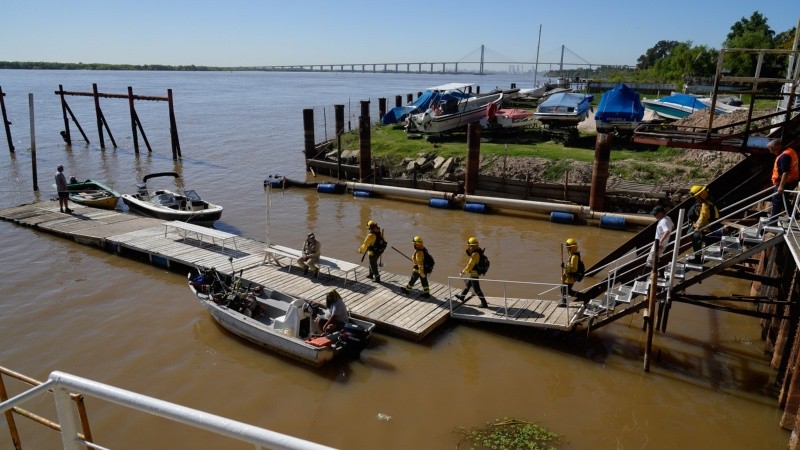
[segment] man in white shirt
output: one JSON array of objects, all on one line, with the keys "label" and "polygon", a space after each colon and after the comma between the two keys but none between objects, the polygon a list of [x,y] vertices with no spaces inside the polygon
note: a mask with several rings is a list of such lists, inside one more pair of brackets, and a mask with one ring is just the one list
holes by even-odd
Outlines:
[{"label": "man in white shirt", "polygon": [[666,215],[665,208],[659,205],[659,206],[654,207],[651,213],[657,220],[657,224],[655,234],[655,240],[658,241],[658,247],[657,254],[651,251],[646,263],[649,271],[653,267],[658,265],[660,259],[663,254],[669,240],[671,234],[674,229],[674,224],[670,217]]}]

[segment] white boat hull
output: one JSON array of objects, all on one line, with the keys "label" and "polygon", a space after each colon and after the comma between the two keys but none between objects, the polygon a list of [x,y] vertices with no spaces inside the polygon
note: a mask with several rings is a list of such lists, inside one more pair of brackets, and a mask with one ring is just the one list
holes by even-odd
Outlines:
[{"label": "white boat hull", "polygon": [[488,117],[488,111],[491,105],[498,105],[503,97],[503,93],[498,93],[477,97],[473,97],[463,100],[458,103],[457,112],[450,114],[439,114],[435,109],[429,109],[423,113],[410,116],[410,119],[418,131],[430,134],[446,132],[479,121]]}]

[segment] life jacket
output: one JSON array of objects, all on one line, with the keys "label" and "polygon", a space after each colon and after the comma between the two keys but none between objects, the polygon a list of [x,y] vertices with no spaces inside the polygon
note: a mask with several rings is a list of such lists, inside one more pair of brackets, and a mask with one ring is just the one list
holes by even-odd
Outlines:
[{"label": "life jacket", "polygon": [[786,148],[775,160],[772,176],[772,182],[774,186],[778,186],[780,183],[781,174],[779,172],[778,160],[784,155],[788,155],[790,158],[790,168],[787,174],[786,183],[794,183],[800,180],[800,170],[798,167],[798,157],[795,151],[791,148]]}]

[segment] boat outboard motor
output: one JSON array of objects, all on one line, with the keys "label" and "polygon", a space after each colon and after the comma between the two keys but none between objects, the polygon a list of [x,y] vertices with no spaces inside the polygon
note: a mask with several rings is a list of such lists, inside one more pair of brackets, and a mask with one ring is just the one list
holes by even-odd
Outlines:
[{"label": "boat outboard motor", "polygon": [[346,340],[348,349],[358,352],[365,347],[370,334],[364,329],[364,328],[353,322],[348,322],[340,334],[340,338]]}]

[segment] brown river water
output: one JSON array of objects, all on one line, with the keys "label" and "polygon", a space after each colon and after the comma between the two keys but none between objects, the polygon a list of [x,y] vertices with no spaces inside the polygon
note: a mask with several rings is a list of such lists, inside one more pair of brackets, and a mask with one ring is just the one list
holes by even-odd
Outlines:
[{"label": "brown river water", "polygon": [[[535,421],[564,436],[560,448],[619,449],[784,449],[790,433],[780,428],[774,374],[767,363],[758,320],[677,304],[673,307],[667,332],[655,334],[651,372],[643,372],[644,334],[641,315],[630,316],[586,336],[584,330],[567,333],[485,324],[450,322],[419,343],[376,333],[359,358],[314,370],[245,342],[220,328],[189,293],[184,276],[3,221],[0,225],[0,343],[0,364],[41,380],[58,370],[335,447],[350,449],[456,449],[459,429],[506,417]],[[194,74],[88,73],[0,71],[0,79],[15,128],[16,155],[0,156],[2,207],[51,198],[54,167],[63,162],[69,175],[105,180],[128,193],[144,173],[177,169],[183,176],[183,184],[226,208],[218,227],[250,238],[298,247],[307,231],[314,231],[328,256],[355,262],[367,220],[375,220],[385,229],[389,244],[409,253],[413,235],[421,235],[437,261],[432,280],[444,283],[465,265],[464,241],[476,235],[492,260],[490,278],[554,283],[559,280],[560,242],[569,237],[577,239],[589,264],[631,237],[634,231],[603,230],[594,225],[557,225],[540,218],[434,209],[423,203],[325,194],[295,188],[271,192],[269,209],[262,181],[270,172],[303,178],[301,108],[337,104],[362,90],[388,96],[449,81],[411,76],[391,80],[353,74],[316,75],[310,79],[288,74]],[[134,156],[124,119],[116,127],[121,148],[101,152],[95,144],[66,149],[56,132],[64,127],[53,91],[62,82],[67,90],[89,90],[97,80],[110,91],[121,92],[129,84],[151,96],[175,88],[184,159],[176,164],[169,157],[161,118],[151,118],[149,139],[160,147],[151,155]],[[87,397],[86,401],[95,441],[114,449],[253,448]],[[27,130],[27,91],[38,95],[37,158],[40,193],[31,193],[31,160]],[[45,449],[61,447],[57,433],[18,419],[24,448]],[[273,124],[283,120],[263,99],[279,102],[292,89],[317,89],[318,98],[288,100],[286,130]],[[696,293],[719,294],[747,291],[745,282],[712,279],[692,289]],[[390,249],[384,256],[384,270],[410,275],[408,260]],[[51,395],[29,401],[25,408],[55,417]],[[7,428],[0,426],[0,448],[12,447]],[[92,131],[91,111],[83,109],[83,125]],[[10,395],[22,391],[18,383],[6,380]],[[488,295],[501,295],[497,286],[484,285]],[[388,422],[377,418],[379,412],[392,417]],[[216,96],[203,97],[213,86]]]}]

